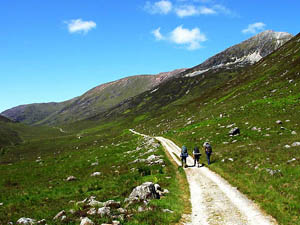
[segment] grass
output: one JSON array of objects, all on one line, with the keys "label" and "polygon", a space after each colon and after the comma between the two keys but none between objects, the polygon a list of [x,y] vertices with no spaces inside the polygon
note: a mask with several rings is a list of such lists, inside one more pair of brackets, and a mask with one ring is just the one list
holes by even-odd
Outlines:
[{"label": "grass", "polygon": [[[154,211],[136,213],[129,219],[125,219],[121,224],[163,224],[178,223],[185,208],[180,199],[185,193],[181,186],[184,181],[184,174],[178,170],[169,160],[160,146],[156,153],[163,156],[166,166],[157,165],[147,166],[142,163],[128,164],[137,157],[140,152],[144,152],[152,146],[145,146],[143,139],[130,133],[127,129],[122,129],[120,124],[116,127],[114,122],[86,129],[80,132],[82,138],[79,139],[76,131],[69,131],[68,135],[54,136],[44,139],[36,139],[14,146],[7,147],[8,151],[0,157],[0,185],[1,189],[0,200],[3,204],[0,209],[0,223],[4,224],[10,221],[16,222],[21,217],[28,217],[36,219],[46,219],[48,224],[58,224],[51,220],[61,210],[79,209],[71,201],[80,201],[87,197],[94,195],[100,201],[106,201],[110,199],[121,201],[128,197],[133,188],[148,180],[159,184],[171,192],[160,200],[153,200],[150,204]],[[88,217],[98,224],[111,222],[109,218]],[[78,216],[68,213],[68,224],[77,224]],[[138,145],[142,148],[139,152],[128,155],[124,152],[135,150]],[[77,180],[72,182],[64,181],[70,175],[76,176]],[[96,171],[101,172],[101,176],[96,178],[89,175]],[[173,210],[173,214],[161,212],[165,208]],[[90,166],[94,162],[98,162],[98,166]],[[142,157],[147,157],[149,154]]]}]

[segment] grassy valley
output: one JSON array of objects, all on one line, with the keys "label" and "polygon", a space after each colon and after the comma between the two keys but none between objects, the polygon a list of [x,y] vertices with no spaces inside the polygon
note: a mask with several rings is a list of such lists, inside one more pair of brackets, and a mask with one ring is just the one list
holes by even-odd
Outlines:
[{"label": "grassy valley", "polygon": [[[117,218],[123,224],[177,224],[183,214],[190,212],[188,187],[183,169],[176,166],[170,161],[160,145],[151,139],[145,139],[132,134],[127,129],[133,128],[142,133],[150,135],[164,136],[171,139],[179,145],[186,145],[190,151],[197,144],[200,148],[205,140],[213,145],[213,162],[209,168],[215,171],[252,199],[281,224],[299,224],[300,198],[299,190],[300,182],[300,130],[299,126],[300,100],[299,90],[300,80],[300,34],[283,46],[254,65],[247,67],[213,69],[193,77],[180,76],[161,84],[155,88],[123,100],[110,109],[83,120],[71,123],[63,123],[55,127],[27,126],[23,124],[15,123],[0,118],[1,131],[4,135],[0,163],[0,185],[1,189],[0,200],[0,223],[14,222],[22,216],[46,220],[48,224],[78,224],[80,216],[87,216],[89,208],[76,203],[92,196],[102,202],[109,200],[120,201],[123,208],[127,207],[124,201],[135,187],[147,181],[160,184],[163,189],[168,189],[169,193],[159,199],[151,200],[147,206],[149,210],[139,210],[140,204],[135,204],[128,207],[123,219]],[[165,163],[151,165],[145,161],[132,162],[136,159],[146,159],[153,154],[159,156]],[[113,222],[111,217],[88,216],[97,224]],[[64,222],[53,221],[53,217],[64,208],[68,219]],[[230,136],[229,131],[237,126],[240,130],[240,135]],[[65,181],[70,176],[76,176],[75,181]],[[100,176],[90,176],[95,172],[100,172]],[[172,213],[162,211],[166,209],[172,210]],[[205,163],[204,155],[200,160]],[[116,211],[114,216],[120,216]]]}]

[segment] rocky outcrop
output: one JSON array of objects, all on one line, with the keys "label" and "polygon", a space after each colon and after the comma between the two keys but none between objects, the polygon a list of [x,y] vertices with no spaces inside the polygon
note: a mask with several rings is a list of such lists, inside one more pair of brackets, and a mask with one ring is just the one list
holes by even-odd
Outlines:
[{"label": "rocky outcrop", "polygon": [[30,225],[36,224],[36,220],[29,218],[21,217],[23,218],[21,218],[16,222],[17,224]]}]

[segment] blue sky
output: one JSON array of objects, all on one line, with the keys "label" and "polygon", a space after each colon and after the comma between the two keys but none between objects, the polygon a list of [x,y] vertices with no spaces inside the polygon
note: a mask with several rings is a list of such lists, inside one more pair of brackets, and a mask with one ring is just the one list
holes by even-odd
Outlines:
[{"label": "blue sky", "polygon": [[246,0],[242,1],[234,0],[158,0],[154,1],[132,0],[31,0],[0,0],[0,112],[17,105],[41,102],[62,101],[78,96],[97,85],[131,75],[142,74],[153,74],[180,68],[192,67],[202,62],[209,57],[264,30],[286,31],[295,35],[299,32],[299,22],[297,18],[300,8],[300,2],[295,0],[277,1]]}]

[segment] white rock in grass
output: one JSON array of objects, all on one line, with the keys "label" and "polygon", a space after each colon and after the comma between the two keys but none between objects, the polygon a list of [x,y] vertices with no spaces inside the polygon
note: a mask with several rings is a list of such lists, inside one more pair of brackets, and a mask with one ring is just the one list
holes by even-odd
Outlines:
[{"label": "white rock in grass", "polygon": [[22,217],[23,218],[21,218],[15,223],[19,224],[30,225],[37,223],[36,222],[34,219]]},{"label": "white rock in grass", "polygon": [[298,133],[296,131],[292,131],[291,133],[292,135],[296,135]]},{"label": "white rock in grass", "polygon": [[93,177],[102,175],[101,174],[101,172],[95,172],[90,175]]},{"label": "white rock in grass", "polygon": [[300,142],[295,142],[291,145],[294,147],[300,146]]},{"label": "white rock in grass", "polygon": [[68,177],[67,177],[66,181],[74,181],[78,179],[74,176],[70,176]]},{"label": "white rock in grass", "polygon": [[65,210],[63,210],[59,212],[53,219],[54,220],[56,220],[61,219],[62,221],[62,217],[66,214]]},{"label": "white rock in grass", "polygon": [[231,158],[229,158],[227,159],[233,162],[234,160]]},{"label": "white rock in grass", "polygon": [[287,161],[287,163],[292,163],[290,162],[296,161],[296,158],[292,158],[292,159]]},{"label": "white rock in grass", "polygon": [[81,219],[81,221],[80,225],[94,225],[93,221],[92,221],[87,217],[85,217]]},{"label": "white rock in grass", "polygon": [[100,164],[97,162],[95,162],[90,165],[92,166],[98,166]]},{"label": "white rock in grass", "polygon": [[3,203],[1,201],[0,206],[3,206]]},{"label": "white rock in grass", "polygon": [[174,211],[167,209],[163,209],[162,211],[166,213],[174,213]]},{"label": "white rock in grass", "polygon": [[284,148],[290,148],[292,146],[288,145],[285,145]]},{"label": "white rock in grass", "polygon": [[111,215],[110,214],[110,208],[108,207],[101,207],[103,208],[99,208],[97,212],[97,214],[101,216],[102,217]]},{"label": "white rock in grass", "polygon": [[95,215],[97,212],[95,208],[91,208],[87,213],[89,215]]}]

